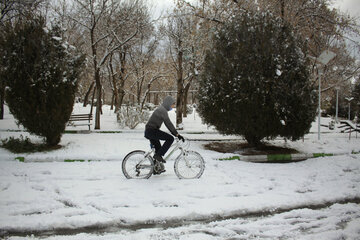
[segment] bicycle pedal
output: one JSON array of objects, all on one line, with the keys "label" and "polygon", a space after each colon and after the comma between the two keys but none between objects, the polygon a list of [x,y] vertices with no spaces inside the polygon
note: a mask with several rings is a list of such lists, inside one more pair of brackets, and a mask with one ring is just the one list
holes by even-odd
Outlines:
[{"label": "bicycle pedal", "polygon": [[162,173],[166,172],[165,168],[164,170],[156,171],[153,172],[153,175],[160,175]]}]

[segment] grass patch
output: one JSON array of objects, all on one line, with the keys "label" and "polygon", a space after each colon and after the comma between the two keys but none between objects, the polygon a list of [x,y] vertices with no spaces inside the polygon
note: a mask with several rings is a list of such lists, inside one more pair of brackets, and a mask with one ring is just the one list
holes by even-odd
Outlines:
[{"label": "grass patch", "polygon": [[17,160],[21,162],[25,162],[25,157],[16,157],[15,160]]},{"label": "grass patch", "polygon": [[65,159],[64,162],[72,162],[70,163],[77,162],[93,162],[98,160],[91,160],[77,159]]},{"label": "grass patch", "polygon": [[85,162],[85,160],[81,159],[65,159],[64,162]]},{"label": "grass patch", "polygon": [[197,134],[200,135],[201,134],[205,134],[205,132],[187,132],[187,134],[195,134],[193,135]]},{"label": "grass patch", "polygon": [[334,156],[334,154],[330,153],[314,153],[313,156],[315,158],[321,157]]},{"label": "grass patch", "polygon": [[122,131],[95,131],[95,133],[99,133],[110,134],[122,133]]},{"label": "grass patch", "polygon": [[217,160],[224,161],[239,160],[240,160],[240,156],[232,156],[231,157],[221,158]]},{"label": "grass patch", "polygon": [[64,133],[67,134],[76,134],[79,132],[76,130],[65,130]]},{"label": "grass patch", "polygon": [[1,139],[2,145],[2,147],[12,152],[13,153],[24,153],[41,152],[59,149],[61,147],[60,145],[54,146],[49,146],[43,143],[39,144],[32,143],[28,137],[23,137],[23,135],[20,135],[20,138],[16,138],[12,137],[2,140]]}]

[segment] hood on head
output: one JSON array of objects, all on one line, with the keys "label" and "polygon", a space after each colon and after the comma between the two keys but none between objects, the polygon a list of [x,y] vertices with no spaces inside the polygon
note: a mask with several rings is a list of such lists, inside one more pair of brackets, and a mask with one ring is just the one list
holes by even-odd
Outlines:
[{"label": "hood on head", "polygon": [[175,102],[175,99],[173,97],[169,96],[168,96],[164,98],[162,106],[163,105],[167,111],[170,111],[171,109],[171,104],[172,106]]}]

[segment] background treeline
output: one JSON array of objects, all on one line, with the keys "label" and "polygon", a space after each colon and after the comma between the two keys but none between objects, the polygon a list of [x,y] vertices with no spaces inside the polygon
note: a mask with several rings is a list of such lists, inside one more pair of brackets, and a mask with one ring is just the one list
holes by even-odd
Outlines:
[{"label": "background treeline", "polygon": [[[27,15],[40,15],[45,18],[48,24],[55,23],[61,27],[64,40],[86,55],[85,68],[78,86],[77,99],[86,105],[92,103],[96,106],[95,119],[95,129],[100,129],[101,105],[105,103],[113,105],[114,111],[118,111],[123,105],[136,105],[138,111],[142,111],[149,100],[154,103],[163,97],[159,92],[171,91],[177,99],[177,125],[181,127],[182,119],[186,113],[186,105],[192,90],[198,90],[198,77],[203,68],[206,52],[211,50],[213,34],[233,16],[244,10],[263,12],[269,12],[288,22],[303,39],[308,51],[314,84],[318,81],[320,67],[316,63],[316,59],[324,50],[329,49],[337,54],[336,58],[324,68],[321,68],[322,94],[322,108],[332,114],[337,87],[341,99],[350,96],[356,97],[351,103],[354,111],[359,107],[359,93],[355,93],[356,88],[358,92],[360,63],[355,59],[359,54],[359,29],[358,20],[331,7],[331,0],[260,0],[256,1],[234,0],[200,0],[194,1],[176,0],[174,8],[158,16],[153,15],[157,7],[144,0],[0,0],[0,33],[5,25],[25,21]],[[5,83],[0,79],[1,107],[3,107]],[[344,101],[340,101],[344,110],[348,103]],[[4,115],[1,108],[0,118]]]}]

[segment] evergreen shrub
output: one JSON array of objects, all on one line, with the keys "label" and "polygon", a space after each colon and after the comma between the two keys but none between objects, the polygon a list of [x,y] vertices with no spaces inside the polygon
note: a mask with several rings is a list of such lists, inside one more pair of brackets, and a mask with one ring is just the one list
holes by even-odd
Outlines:
[{"label": "evergreen shrub", "polygon": [[2,52],[1,65],[3,66],[0,77],[5,80],[7,86],[6,91],[6,101],[11,112],[17,120],[18,124],[22,125],[31,133],[44,137],[46,144],[52,146],[58,144],[65,129],[66,124],[71,114],[73,107],[78,78],[82,68],[84,57],[76,52],[75,48],[66,43],[61,37],[60,28],[56,26],[51,29],[47,29],[44,19],[40,17],[36,17],[19,23],[14,26],[16,27],[7,26],[7,32],[1,41],[2,47]]},{"label": "evergreen shrub", "polygon": [[242,12],[231,19],[215,33],[211,50],[207,52],[203,70],[200,77],[199,97],[199,112],[205,123],[215,126],[218,131],[224,134],[242,135],[251,145],[259,145],[264,138],[270,139],[280,136],[293,140],[297,140],[309,131],[316,114],[316,108],[317,94],[312,83],[306,59],[305,50],[302,46],[302,42],[296,35],[289,24],[269,13],[253,12]]},{"label": "evergreen shrub", "polygon": [[360,77],[359,77],[356,82],[355,85],[353,92],[353,94],[354,100],[352,101],[353,103],[352,109],[355,109],[356,114],[355,114],[357,118],[357,123],[360,123]]}]

